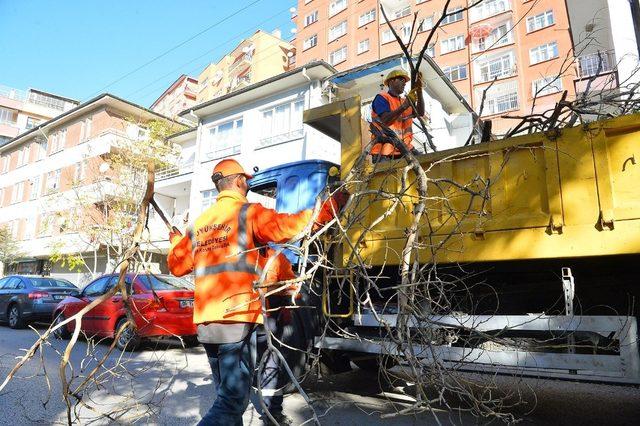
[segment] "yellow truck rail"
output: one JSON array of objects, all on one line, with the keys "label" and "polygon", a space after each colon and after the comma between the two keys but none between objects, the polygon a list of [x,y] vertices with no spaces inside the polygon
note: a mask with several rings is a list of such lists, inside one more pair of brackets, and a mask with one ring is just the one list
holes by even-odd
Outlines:
[{"label": "yellow truck rail", "polygon": [[[640,189],[640,164],[636,164],[636,152],[640,153],[640,113],[596,122],[552,133],[539,133],[423,155],[418,158],[430,179],[426,217],[420,225],[420,241],[432,246],[447,240],[434,256],[439,263],[499,261],[631,254],[640,253]],[[406,240],[405,233],[413,217],[410,213],[418,198],[414,185],[410,185],[396,211],[370,229],[369,224],[389,209],[394,201],[374,195],[359,198],[352,211],[365,217],[359,225],[350,229],[352,242],[365,233],[357,249],[360,256],[371,265],[397,265]],[[306,111],[305,122],[340,139],[342,146],[342,172],[346,175],[361,152],[366,132],[360,116],[359,99],[354,98]],[[382,189],[391,193],[400,193],[402,170],[407,161],[398,160],[369,166],[367,173],[371,178],[366,189]],[[431,250],[420,251],[420,262],[434,262]],[[343,259],[349,259],[352,251],[343,246]],[[485,196],[472,196],[466,188]],[[410,174],[409,183],[416,178]]]}]

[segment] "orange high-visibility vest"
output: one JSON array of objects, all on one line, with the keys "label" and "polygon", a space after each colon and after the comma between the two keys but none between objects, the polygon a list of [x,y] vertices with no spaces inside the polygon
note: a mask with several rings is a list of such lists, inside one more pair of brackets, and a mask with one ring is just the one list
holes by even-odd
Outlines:
[{"label": "orange high-visibility vest", "polygon": [[[412,140],[413,142],[412,120],[414,113],[413,109],[409,107],[393,122],[387,125],[390,129],[394,131],[400,140],[403,141],[410,151],[413,147]],[[370,138],[375,142],[371,150],[371,155],[397,156],[402,154],[400,150],[395,147],[392,143],[384,142],[376,142],[376,137],[373,133]],[[402,98],[393,96],[387,92],[384,91],[379,94],[388,101],[391,111],[398,110],[403,102]],[[378,114],[372,108],[372,119],[378,118]]]},{"label": "orange high-visibility vest", "polygon": [[[295,214],[278,213],[259,204],[249,204],[244,196],[234,191],[222,191],[214,204],[196,219],[192,229],[188,229],[186,235],[173,237],[167,259],[168,267],[173,275],[182,276],[195,271],[194,323],[199,324],[213,322],[238,322],[263,323],[259,295],[252,286],[262,273],[259,251],[253,249],[269,242],[284,243],[302,231],[311,219],[313,212],[310,208]],[[331,211],[335,209],[335,201],[325,202],[317,220],[319,224],[333,218]]]}]

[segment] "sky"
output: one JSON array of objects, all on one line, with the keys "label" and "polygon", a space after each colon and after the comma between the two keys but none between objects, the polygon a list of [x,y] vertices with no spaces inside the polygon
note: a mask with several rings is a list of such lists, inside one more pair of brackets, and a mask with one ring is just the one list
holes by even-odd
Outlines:
[{"label": "sky", "polygon": [[196,77],[210,62],[216,62],[244,39],[259,29],[270,31],[281,29],[283,39],[291,39],[293,26],[289,9],[297,5],[297,0],[189,0],[0,0],[0,85],[23,90],[35,88],[84,102],[106,91],[143,106],[149,107],[181,73]]}]

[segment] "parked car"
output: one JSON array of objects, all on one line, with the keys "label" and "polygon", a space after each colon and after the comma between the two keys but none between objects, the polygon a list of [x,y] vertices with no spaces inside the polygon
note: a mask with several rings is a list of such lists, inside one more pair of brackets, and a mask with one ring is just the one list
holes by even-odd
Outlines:
[{"label": "parked car", "polygon": [[70,282],[63,279],[49,277],[22,275],[13,275],[0,279],[0,319],[8,322],[9,326],[14,329],[23,328],[28,321],[43,320],[50,321],[57,303],[73,292],[79,289]]},{"label": "parked car", "polygon": [[[168,275],[140,274],[126,274],[125,281],[130,297],[133,318],[138,328],[134,331],[130,326],[122,332],[115,343],[120,350],[136,348],[143,339],[152,337],[183,336],[188,345],[196,344],[196,327],[193,322],[193,303],[194,297],[193,286],[186,280]],[[127,319],[125,308],[120,291],[92,309],[84,315],[81,324],[81,331],[90,336],[95,336],[113,338],[124,325]],[[57,324],[77,313],[97,298],[105,294],[117,284],[118,274],[101,276],[87,285],[81,292],[77,292],[67,297],[58,304],[54,313],[54,322]],[[58,338],[68,339],[75,328],[75,320],[58,329],[54,332]]]}]

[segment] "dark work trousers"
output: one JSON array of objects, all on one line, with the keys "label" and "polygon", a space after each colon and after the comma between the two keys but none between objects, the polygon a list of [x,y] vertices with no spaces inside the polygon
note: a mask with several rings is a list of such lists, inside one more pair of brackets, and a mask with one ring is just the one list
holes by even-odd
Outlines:
[{"label": "dark work trousers", "polygon": [[236,343],[220,344],[203,343],[212,370],[213,380],[216,391],[216,398],[212,406],[198,424],[200,426],[239,426],[243,424],[242,417],[248,405],[256,364],[257,326],[241,341]]},{"label": "dark work trousers", "polygon": [[[257,334],[258,360],[256,368],[259,368],[261,358],[266,357],[263,367],[262,374],[256,375],[256,380],[260,380],[262,396],[265,404],[271,415],[276,418],[282,416],[282,408],[284,389],[290,382],[289,376],[278,355],[268,349],[266,330],[261,328]],[[291,310],[282,308],[270,313],[266,325],[272,334],[272,342],[280,351],[287,361],[290,360],[291,350],[279,344],[273,337],[281,341],[287,342],[288,338],[286,334],[291,332]],[[291,305],[291,297],[285,296],[269,296],[269,309]],[[253,393],[252,402],[263,420],[267,418],[263,411],[257,393]]]}]

